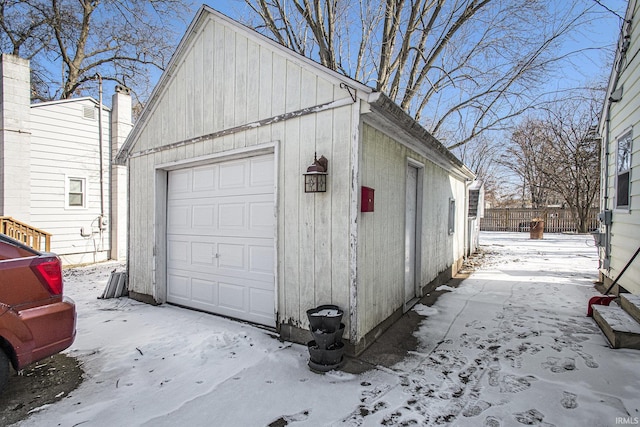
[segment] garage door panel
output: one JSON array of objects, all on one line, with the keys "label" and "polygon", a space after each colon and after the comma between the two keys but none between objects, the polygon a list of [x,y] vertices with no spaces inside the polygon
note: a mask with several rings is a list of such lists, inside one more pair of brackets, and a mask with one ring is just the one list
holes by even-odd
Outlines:
[{"label": "garage door panel", "polygon": [[249,301],[250,309],[252,313],[261,314],[264,316],[273,316],[273,308],[274,302],[273,297],[274,297],[273,293],[263,289],[251,288],[249,291]]},{"label": "garage door panel", "polygon": [[218,247],[218,266],[221,270],[228,269],[242,271],[246,271],[245,250],[245,245],[237,244],[220,244]]},{"label": "garage door panel", "polygon": [[168,281],[171,285],[169,289],[170,289],[170,297],[180,298],[186,300],[190,299],[190,277],[176,274],[168,275]]},{"label": "garage door panel", "polygon": [[219,214],[218,217],[217,230],[235,230],[233,229],[241,230],[245,229],[246,225],[245,210],[245,203],[234,203],[230,202],[228,203],[220,203],[218,206],[218,210]]},{"label": "garage door panel", "polygon": [[246,311],[246,307],[247,303],[245,294],[246,288],[243,284],[222,282],[219,285],[219,306],[224,307],[222,308],[237,310],[242,312]]},{"label": "garage door panel", "polygon": [[187,228],[191,227],[191,210],[189,207],[181,206],[168,206],[168,227],[182,227]]},{"label": "garage door panel", "polygon": [[169,172],[169,192],[167,197],[168,231],[167,236],[168,258],[167,270],[168,282],[168,301],[195,308],[271,326],[275,326],[275,268],[274,245],[275,224],[274,215],[274,169],[273,154],[177,171]]},{"label": "garage door panel", "polygon": [[249,271],[253,273],[273,275],[274,250],[273,247],[252,245],[248,247],[249,253]]},{"label": "garage door panel", "polygon": [[214,281],[210,280],[206,280],[197,278],[192,278],[191,283],[192,284],[191,289],[191,299],[196,302],[207,304],[214,307],[218,304],[217,298],[218,294],[218,283]]},{"label": "garage door panel", "polygon": [[264,232],[266,231],[273,232],[274,222],[274,205],[272,201],[267,201],[265,202],[258,202],[249,204],[249,229],[255,231]]},{"label": "garage door panel", "polygon": [[230,189],[238,189],[247,187],[247,178],[246,161],[240,161],[238,162],[231,162],[221,165],[219,169],[219,187],[221,190]]},{"label": "garage door panel", "polygon": [[192,190],[194,193],[204,191],[211,191],[216,189],[217,183],[217,167],[212,165],[204,167],[194,168],[192,175]]},{"label": "garage door panel", "polygon": [[167,253],[168,263],[177,262],[181,262],[186,263],[190,258],[189,249],[190,251],[190,242],[182,240],[172,240],[168,242]]},{"label": "garage door panel", "polygon": [[197,205],[192,207],[192,223],[194,228],[201,227],[205,227],[209,230],[216,222],[216,206],[213,204],[207,204],[205,205]]},{"label": "garage door panel", "polygon": [[250,187],[263,187],[268,186],[273,187],[274,183],[273,158],[253,158],[250,163]]},{"label": "garage door panel", "polygon": [[173,194],[180,194],[189,192],[191,189],[192,174],[191,170],[186,169],[186,170],[173,171],[171,174],[171,180],[168,185],[168,191]]},{"label": "garage door panel", "polygon": [[217,245],[212,242],[192,242],[191,246],[192,250],[192,256],[191,258],[192,264],[204,266],[207,268],[215,267],[216,263]]}]

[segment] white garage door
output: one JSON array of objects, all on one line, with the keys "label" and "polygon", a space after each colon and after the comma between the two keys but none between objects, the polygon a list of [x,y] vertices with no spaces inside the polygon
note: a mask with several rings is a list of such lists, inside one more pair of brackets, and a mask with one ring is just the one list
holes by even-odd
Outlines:
[{"label": "white garage door", "polygon": [[191,168],[170,171],[168,177],[167,222],[167,301],[186,306],[270,326],[275,326],[274,231],[274,156],[270,154]]}]

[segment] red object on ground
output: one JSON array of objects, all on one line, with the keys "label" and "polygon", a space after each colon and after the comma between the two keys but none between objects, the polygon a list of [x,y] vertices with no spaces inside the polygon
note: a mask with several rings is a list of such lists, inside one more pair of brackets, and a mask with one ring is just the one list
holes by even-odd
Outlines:
[{"label": "red object on ground", "polygon": [[602,305],[609,306],[611,302],[617,298],[616,296],[602,295],[600,296],[595,296],[591,298],[590,299],[588,304],[587,317],[592,317],[593,313],[593,309],[592,305]]}]

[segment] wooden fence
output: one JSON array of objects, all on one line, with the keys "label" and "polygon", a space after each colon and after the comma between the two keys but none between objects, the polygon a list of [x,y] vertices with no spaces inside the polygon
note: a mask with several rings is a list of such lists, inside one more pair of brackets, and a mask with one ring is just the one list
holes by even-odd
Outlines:
[{"label": "wooden fence", "polygon": [[[576,222],[571,210],[565,209],[533,209],[493,208],[491,209],[485,209],[484,216],[481,220],[480,225],[482,231],[490,231],[529,232],[531,220],[535,218],[542,218],[544,221],[544,231],[553,233],[560,232],[577,232],[577,227]],[[589,214],[588,225],[588,230],[593,230],[598,228],[599,224],[597,219],[598,209],[592,209]]]}]

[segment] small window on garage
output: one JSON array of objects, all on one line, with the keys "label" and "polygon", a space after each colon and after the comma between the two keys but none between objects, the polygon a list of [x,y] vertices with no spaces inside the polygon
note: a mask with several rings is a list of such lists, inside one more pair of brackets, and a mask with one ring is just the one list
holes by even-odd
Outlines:
[{"label": "small window on garage", "polygon": [[86,179],[79,177],[67,177],[66,206],[69,208],[86,208]]},{"label": "small window on garage", "polygon": [[629,190],[630,174],[631,156],[632,134],[630,131],[617,140],[616,165],[616,208],[624,209],[628,209],[629,205]]},{"label": "small window on garage", "polygon": [[450,235],[455,233],[455,220],[456,206],[455,199],[451,198],[449,200],[448,225],[448,232]]}]

